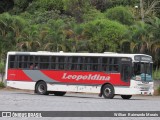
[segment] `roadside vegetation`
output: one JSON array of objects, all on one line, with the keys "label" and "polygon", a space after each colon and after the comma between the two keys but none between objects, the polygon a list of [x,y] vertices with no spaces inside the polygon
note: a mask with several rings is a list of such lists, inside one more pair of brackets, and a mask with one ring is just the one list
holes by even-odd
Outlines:
[{"label": "roadside vegetation", "polygon": [[160,94],[160,85],[155,89],[154,94],[155,95],[159,96]]},{"label": "roadside vegetation", "polygon": [[0,82],[0,89],[3,88],[5,88],[5,86],[3,82]]},{"label": "roadside vegetation", "polygon": [[155,70],[153,73],[153,79],[156,80],[160,80],[160,70]]},{"label": "roadside vegetation", "polygon": [[[154,59],[156,65],[159,65],[159,61],[160,35],[160,18],[159,11],[154,9],[148,12],[149,8],[149,5],[152,5],[152,0],[147,0],[143,3],[144,7],[144,12],[147,12],[149,14],[145,14],[144,21],[142,21],[140,7],[139,8],[140,2],[139,0],[130,0],[130,2],[127,0],[98,0],[100,1],[94,0],[22,0],[2,0],[0,3],[0,55],[1,62],[5,59],[7,51],[34,51],[43,50],[54,51],[58,51],[62,50],[68,52],[70,51],[75,52],[79,51],[98,52],[104,52],[106,51],[124,53],[144,53],[152,55]],[[155,7],[160,4],[155,2]],[[134,8],[137,4],[138,8]]]},{"label": "roadside vegetation", "polygon": [[159,8],[160,4],[159,0],[117,0],[1,0],[0,3],[0,71],[3,76],[4,72],[4,67],[3,63],[5,63],[6,55],[7,51],[53,51],[76,52],[82,51],[95,52],[107,52],[130,53],[135,53],[148,54],[152,56],[154,61],[154,79],[160,79],[160,14],[160,10]]},{"label": "roadside vegetation", "polygon": [[157,89],[158,95],[160,95],[160,84],[159,87]]}]

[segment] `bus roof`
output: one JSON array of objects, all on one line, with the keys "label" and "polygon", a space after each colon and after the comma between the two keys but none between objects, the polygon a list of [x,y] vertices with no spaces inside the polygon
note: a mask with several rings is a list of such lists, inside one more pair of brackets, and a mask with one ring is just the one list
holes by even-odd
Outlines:
[{"label": "bus roof", "polygon": [[46,51],[30,52],[20,52],[12,51],[7,53],[9,54],[7,55],[39,55],[46,56],[50,55],[57,56],[91,56],[96,57],[100,56],[109,57],[127,57],[132,58],[133,61],[135,59],[133,58],[137,55],[138,56],[144,56],[153,58],[151,56],[144,54],[128,54],[116,53],[112,52],[96,53],[80,53],[76,52],[78,53],[66,52],[61,51],[59,52],[52,52]]}]

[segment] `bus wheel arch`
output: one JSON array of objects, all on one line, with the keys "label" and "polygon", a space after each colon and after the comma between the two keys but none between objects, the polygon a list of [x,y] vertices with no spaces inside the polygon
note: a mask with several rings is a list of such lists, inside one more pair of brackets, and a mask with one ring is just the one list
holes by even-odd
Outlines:
[{"label": "bus wheel arch", "polygon": [[47,90],[47,86],[46,82],[42,80],[38,80],[35,85],[35,93],[39,94],[40,95],[48,95],[49,93]]},{"label": "bus wheel arch", "polygon": [[113,99],[114,95],[115,95],[115,91],[113,85],[109,83],[106,83],[102,85],[101,90],[100,92],[102,92],[99,94],[104,95],[102,96],[106,99]]}]

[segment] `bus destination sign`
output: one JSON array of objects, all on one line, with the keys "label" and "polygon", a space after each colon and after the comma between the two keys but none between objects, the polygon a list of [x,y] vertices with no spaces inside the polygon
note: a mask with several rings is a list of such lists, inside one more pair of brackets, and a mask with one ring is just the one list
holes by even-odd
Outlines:
[{"label": "bus destination sign", "polygon": [[133,58],[137,61],[147,61],[152,62],[152,57],[139,55],[137,56],[136,56]]}]

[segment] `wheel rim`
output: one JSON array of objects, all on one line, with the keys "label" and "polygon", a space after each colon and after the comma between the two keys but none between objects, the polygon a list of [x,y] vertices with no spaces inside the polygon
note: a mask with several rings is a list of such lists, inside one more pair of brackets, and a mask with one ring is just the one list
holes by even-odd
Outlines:
[{"label": "wheel rim", "polygon": [[107,97],[108,96],[111,94],[111,89],[109,88],[105,88],[104,93]]},{"label": "wheel rim", "polygon": [[38,91],[41,93],[43,93],[45,90],[45,86],[42,84],[41,83],[38,87]]}]

